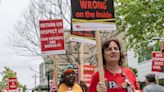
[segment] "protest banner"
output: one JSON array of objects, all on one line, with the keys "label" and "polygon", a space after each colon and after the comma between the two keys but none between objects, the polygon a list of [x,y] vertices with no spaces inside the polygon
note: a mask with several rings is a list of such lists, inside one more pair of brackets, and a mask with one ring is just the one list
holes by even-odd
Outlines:
[{"label": "protest banner", "polygon": [[152,54],[152,71],[155,72],[164,72],[164,58],[162,58],[162,53],[161,52],[157,52],[153,51]]},{"label": "protest banner", "polygon": [[13,78],[8,78],[8,88],[9,92],[16,92],[17,90],[17,78],[15,77],[11,77]]},{"label": "protest banner", "polygon": [[[94,73],[95,72],[95,69],[93,65],[87,65],[87,64],[83,65],[83,71],[80,70],[82,69],[81,65],[79,65],[78,72],[80,72],[79,75],[78,75],[79,77],[78,78],[81,78],[82,81],[85,81],[86,84],[88,88],[90,86],[90,81],[91,81],[92,76]],[[81,72],[82,72],[82,73]],[[81,75],[82,74],[82,75]]]},{"label": "protest banner", "polygon": [[63,23],[62,19],[57,19],[55,20],[41,20],[39,21],[40,25],[40,30],[41,46],[41,52],[44,57],[44,55],[59,54],[65,54],[65,49],[64,36]]},{"label": "protest banner", "polygon": [[99,71],[99,76],[100,82],[102,82],[104,86],[105,84],[104,74],[103,67],[102,59],[101,42],[100,31],[116,30],[115,20],[114,15],[114,5],[113,0],[71,0],[72,16],[72,30],[75,31],[96,31],[96,40],[97,52],[97,56]]},{"label": "protest banner", "polygon": [[69,35],[70,41],[72,41],[79,42],[92,44],[96,44],[95,32],[93,31],[71,31],[70,37]]},{"label": "protest banner", "polygon": [[[58,87],[57,86],[57,74],[58,76],[57,72],[58,74],[57,61],[54,59],[56,59],[55,55],[58,54],[65,54],[65,41],[64,36],[63,23],[62,19],[57,19],[55,20],[41,20],[39,21],[40,25],[40,29],[41,45],[41,50],[42,56],[49,55],[53,62],[54,66],[53,81],[54,86]],[[43,57],[44,61],[46,58],[47,57]],[[56,89],[57,91],[57,88]]]},{"label": "protest banner", "polygon": [[105,30],[109,31],[107,30],[116,30],[115,20],[114,15],[114,7],[113,0],[71,0],[72,16],[72,27],[73,31],[92,31]]}]

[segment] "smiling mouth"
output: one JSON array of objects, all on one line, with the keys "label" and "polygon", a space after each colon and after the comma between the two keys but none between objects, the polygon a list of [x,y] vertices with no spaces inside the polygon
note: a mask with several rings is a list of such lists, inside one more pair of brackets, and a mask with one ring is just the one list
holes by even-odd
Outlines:
[{"label": "smiling mouth", "polygon": [[109,57],[117,57],[117,55],[112,55]]}]

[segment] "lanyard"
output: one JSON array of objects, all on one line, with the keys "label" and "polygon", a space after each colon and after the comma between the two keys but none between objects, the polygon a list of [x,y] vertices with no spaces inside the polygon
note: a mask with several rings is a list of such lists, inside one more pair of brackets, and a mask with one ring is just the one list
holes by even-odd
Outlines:
[{"label": "lanyard", "polygon": [[121,73],[122,77],[124,77],[124,83],[122,85],[123,88],[126,88],[126,92],[132,92],[132,88],[131,85],[132,85],[125,73],[121,67],[122,72]]}]

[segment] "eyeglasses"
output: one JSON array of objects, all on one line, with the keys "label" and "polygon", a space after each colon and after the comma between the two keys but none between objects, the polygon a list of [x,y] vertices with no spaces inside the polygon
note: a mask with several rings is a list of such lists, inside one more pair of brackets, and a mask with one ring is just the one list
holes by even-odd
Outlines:
[{"label": "eyeglasses", "polygon": [[64,75],[66,77],[75,77],[77,75],[74,73],[69,73]]}]

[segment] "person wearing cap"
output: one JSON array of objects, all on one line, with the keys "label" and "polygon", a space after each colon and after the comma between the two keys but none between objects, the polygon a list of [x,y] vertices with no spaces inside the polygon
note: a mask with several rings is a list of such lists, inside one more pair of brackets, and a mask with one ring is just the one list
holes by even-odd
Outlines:
[{"label": "person wearing cap", "polygon": [[145,76],[146,80],[145,81],[147,86],[144,87],[143,92],[164,92],[164,87],[161,86],[156,84],[155,74],[148,74]]},{"label": "person wearing cap", "polygon": [[83,92],[83,90],[81,86],[77,83],[75,83],[76,75],[75,71],[74,71],[73,67],[69,67],[71,66],[68,67],[64,69],[62,74],[60,83],[58,87],[58,92]]}]

